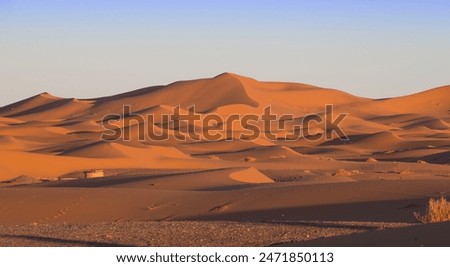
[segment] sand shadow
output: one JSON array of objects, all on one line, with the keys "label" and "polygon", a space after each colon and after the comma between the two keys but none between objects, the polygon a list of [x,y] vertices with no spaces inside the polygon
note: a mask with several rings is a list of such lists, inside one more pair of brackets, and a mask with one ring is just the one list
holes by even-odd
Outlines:
[{"label": "sand shadow", "polygon": [[[212,213],[182,218],[184,220],[209,221],[245,221],[287,224],[302,224],[306,226],[312,226],[328,228],[332,227],[343,228],[352,228],[352,226],[343,226],[343,222],[362,222],[385,223],[417,223],[418,221],[414,216],[414,212],[424,212],[426,207],[427,198],[416,198],[410,199],[375,201],[350,203],[318,205],[294,207],[278,208],[271,208],[256,210],[236,211],[232,211],[220,213]],[[373,230],[373,227],[368,227],[368,230]]]},{"label": "sand shadow", "polygon": [[375,231],[371,231],[360,233],[355,233],[347,235],[335,236],[324,238],[286,243],[273,244],[272,246],[289,247],[375,247],[417,247],[421,246],[436,247],[448,247],[450,244],[450,232],[446,230],[450,227],[450,222],[442,222],[444,223],[424,224],[414,225],[406,227],[393,228]]},{"label": "sand shadow", "polygon": [[130,247],[130,245],[117,243],[113,243],[83,240],[65,239],[53,237],[47,237],[27,235],[22,235],[4,234],[0,236],[0,238],[15,239],[29,240],[30,241],[41,242],[44,244],[38,244],[37,246],[45,245],[45,243],[53,243],[58,244],[54,246],[71,246],[94,247]]},{"label": "sand shadow", "polygon": [[[91,188],[120,186],[123,185],[141,182],[152,182],[152,180],[160,179],[167,177],[176,177],[185,175],[190,174],[198,174],[217,171],[226,170],[226,168],[220,168],[222,169],[206,170],[202,170],[181,172],[166,173],[148,174],[133,176],[126,175],[112,176],[100,178],[90,179],[79,179],[63,181],[57,181],[38,184],[33,186],[40,187],[86,187]],[[220,188],[216,189],[219,190]]]}]

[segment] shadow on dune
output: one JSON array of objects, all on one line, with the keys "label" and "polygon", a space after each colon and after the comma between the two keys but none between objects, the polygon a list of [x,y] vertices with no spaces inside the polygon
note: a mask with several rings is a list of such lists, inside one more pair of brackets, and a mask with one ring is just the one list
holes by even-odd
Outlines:
[{"label": "shadow on dune", "polygon": [[7,116],[12,118],[34,114],[47,111],[61,107],[68,104],[72,103],[74,101],[71,99],[58,99],[48,103],[35,107],[9,115]]},{"label": "shadow on dune", "polygon": [[[151,183],[156,180],[159,182],[163,178],[175,178],[193,174],[198,175],[208,173],[214,174],[214,173],[227,170],[225,167],[220,169],[190,171],[182,172],[149,174],[134,176],[112,176],[99,179],[81,179],[62,181],[58,181],[46,183],[36,184],[35,187],[84,187],[88,188],[109,187],[142,187],[157,186],[157,183]],[[187,191],[220,191],[233,190],[251,187],[253,186],[252,184],[232,185],[226,185],[208,186],[207,189],[202,190],[202,186],[200,183],[198,189],[190,189]],[[170,190],[170,187],[166,188]]]},{"label": "shadow on dune", "polygon": [[[320,205],[279,208],[270,208],[257,210],[237,211],[231,211],[220,213],[212,213],[183,218],[178,218],[184,220],[229,221],[247,221],[273,223],[288,224],[295,224],[328,228],[330,227],[343,228],[353,228],[343,222],[404,223],[417,223],[417,219],[414,216],[414,212],[424,213],[427,201],[427,198],[416,198],[414,199],[408,199],[364,202]],[[374,229],[371,225],[367,230]]]},{"label": "shadow on dune", "polygon": [[333,222],[326,222],[304,221],[287,221],[285,222],[281,221],[277,222],[268,222],[266,223],[275,224],[289,225],[298,226],[316,227],[321,228],[332,228],[347,229],[366,230],[370,231],[371,230],[376,230],[380,228],[379,224],[370,225],[362,224],[358,224],[360,225],[354,224],[355,225],[345,223]]},{"label": "shadow on dune", "polygon": [[[1,239],[17,239],[21,241],[20,243],[16,241],[21,247],[23,242],[37,242],[37,244],[32,246],[46,246],[47,243],[55,244],[55,246],[81,246],[104,247],[127,247],[130,245],[116,243],[112,243],[92,241],[76,240],[70,239],[66,239],[51,237],[47,237],[27,235],[22,235],[4,234],[0,236]],[[13,242],[15,241],[10,241]]]},{"label": "shadow on dune", "polygon": [[[37,185],[39,187],[90,187],[88,188],[97,187],[104,187],[119,186],[133,183],[144,182],[150,182],[155,179],[177,175],[178,174],[154,174],[156,175],[133,176],[127,176],[107,177],[99,179],[80,179],[65,181],[60,181],[49,183]],[[186,175],[184,173],[178,175]]]},{"label": "shadow on dune", "polygon": [[437,247],[448,247],[450,244],[450,233],[448,229],[450,226],[450,222],[446,222],[442,223],[438,223],[421,225],[417,225],[406,227],[396,228],[352,234],[348,235],[331,237],[291,243],[276,244],[276,246],[288,246],[311,247],[386,247],[416,247],[420,246]]},{"label": "shadow on dune", "polygon": [[[450,162],[450,151],[445,151],[447,152],[441,152],[428,155],[424,156],[399,157],[392,156],[388,158],[377,157],[375,158],[379,161],[390,162],[396,161],[401,162],[406,162],[415,163],[420,161],[424,161],[428,163],[435,164],[449,164]],[[363,159],[345,159],[343,160],[359,161],[363,161]],[[379,153],[379,154],[383,156],[383,153]]]}]

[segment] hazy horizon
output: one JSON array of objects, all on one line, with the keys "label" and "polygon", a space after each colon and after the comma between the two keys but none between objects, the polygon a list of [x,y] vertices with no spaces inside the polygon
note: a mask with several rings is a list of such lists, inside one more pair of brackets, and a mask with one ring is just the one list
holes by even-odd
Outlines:
[{"label": "hazy horizon", "polygon": [[0,107],[46,91],[58,96],[88,98],[116,94],[148,86],[166,84],[180,80],[212,77],[224,72],[230,72],[264,81],[289,81],[339,89],[359,96],[379,98],[410,94],[450,83],[448,72],[450,68],[450,18],[448,14],[450,3],[445,1],[277,1],[125,1],[38,1],[7,1],[0,1],[0,78],[2,85]]}]

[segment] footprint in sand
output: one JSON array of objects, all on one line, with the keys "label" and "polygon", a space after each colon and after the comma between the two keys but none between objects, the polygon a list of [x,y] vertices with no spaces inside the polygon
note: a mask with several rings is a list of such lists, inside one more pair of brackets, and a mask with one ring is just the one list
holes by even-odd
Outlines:
[{"label": "footprint in sand", "polygon": [[83,198],[85,197],[81,196],[79,198],[64,208],[63,209],[59,209],[56,214],[50,217],[45,217],[37,222],[38,223],[40,223],[51,220],[52,219],[56,219],[66,214],[70,209],[74,207],[80,203],[85,199]]}]

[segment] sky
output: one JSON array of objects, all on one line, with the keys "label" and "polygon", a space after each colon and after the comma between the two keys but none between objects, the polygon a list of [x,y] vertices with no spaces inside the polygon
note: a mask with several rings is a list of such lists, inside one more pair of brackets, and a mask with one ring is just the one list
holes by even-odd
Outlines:
[{"label": "sky", "polygon": [[117,1],[113,0],[41,1],[0,0],[0,107],[45,91],[63,97],[88,98],[116,94],[152,85],[167,84],[175,81],[215,76],[224,72],[230,72],[264,81],[286,81],[307,83],[329,88],[336,88],[359,96],[379,98],[410,94],[450,83],[450,0],[376,0],[257,0],[249,1],[181,0],[149,1],[139,0]]}]

